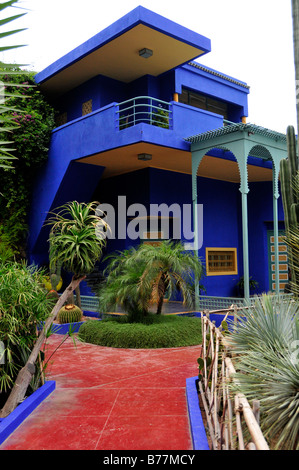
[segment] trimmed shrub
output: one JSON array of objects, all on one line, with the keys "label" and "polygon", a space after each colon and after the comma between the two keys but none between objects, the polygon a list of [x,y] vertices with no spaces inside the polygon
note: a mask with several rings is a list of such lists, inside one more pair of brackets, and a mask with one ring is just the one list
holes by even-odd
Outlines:
[{"label": "trimmed shrub", "polygon": [[85,322],[79,329],[79,338],[86,342],[98,345],[119,348],[146,349],[180,347],[200,344],[202,339],[201,332],[201,322],[199,318],[193,317],[183,317],[171,315],[163,315],[159,316],[150,314],[148,323],[129,323],[127,316],[122,316],[118,318],[111,318],[105,319],[99,322],[89,321]]}]

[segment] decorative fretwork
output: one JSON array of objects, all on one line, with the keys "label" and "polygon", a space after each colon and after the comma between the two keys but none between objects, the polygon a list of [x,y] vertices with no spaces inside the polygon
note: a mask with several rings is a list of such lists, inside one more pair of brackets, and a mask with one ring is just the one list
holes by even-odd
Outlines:
[{"label": "decorative fretwork", "polygon": [[91,99],[87,101],[82,104],[82,116],[89,114],[92,112],[92,99]]}]

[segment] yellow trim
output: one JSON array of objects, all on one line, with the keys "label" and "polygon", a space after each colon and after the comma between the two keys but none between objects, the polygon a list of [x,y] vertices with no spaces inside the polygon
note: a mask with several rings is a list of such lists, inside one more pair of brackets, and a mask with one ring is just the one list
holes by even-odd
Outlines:
[{"label": "yellow trim", "polygon": [[[221,248],[217,247],[206,247],[205,251],[206,253],[206,272],[207,276],[213,276],[230,275],[234,275],[238,274],[237,259],[237,248],[233,248],[229,247],[230,248],[224,247]],[[209,270],[208,254],[213,251],[229,251],[233,253],[234,263],[234,267],[236,268],[232,271],[220,271],[214,272]]]}]

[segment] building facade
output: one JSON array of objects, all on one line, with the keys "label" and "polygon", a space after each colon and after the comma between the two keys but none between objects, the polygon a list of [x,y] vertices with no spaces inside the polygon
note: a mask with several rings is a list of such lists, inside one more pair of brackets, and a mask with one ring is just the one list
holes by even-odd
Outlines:
[{"label": "building facade", "polygon": [[[206,268],[205,278],[200,281],[205,287],[207,296],[234,297],[245,294],[238,289],[243,278],[248,289],[250,277],[258,282],[258,292],[283,290],[288,278],[286,247],[283,240],[284,218],[278,183],[278,161],[285,156],[285,136],[247,125],[249,86],[244,82],[201,65],[197,58],[211,51],[210,40],[142,7],[138,7],[116,22],[38,74],[36,81],[58,111],[57,127],[53,130],[48,161],[37,178],[33,197],[29,239],[30,261],[42,265],[48,262],[48,230],[45,224],[48,212],[71,200],[83,202],[96,201],[114,208],[116,214],[115,237],[107,240],[107,252],[120,250],[146,242],[156,243],[162,238],[180,238],[187,249],[196,249]],[[262,139],[248,147],[249,154],[237,155],[228,143],[237,139],[240,131],[244,142],[254,133]],[[225,144],[218,141],[224,134],[226,138]],[[82,293],[91,293],[86,285]]]}]

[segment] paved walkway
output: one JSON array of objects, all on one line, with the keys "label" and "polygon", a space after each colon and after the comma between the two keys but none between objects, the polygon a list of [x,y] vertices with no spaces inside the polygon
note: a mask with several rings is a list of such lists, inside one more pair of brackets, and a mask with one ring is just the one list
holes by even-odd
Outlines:
[{"label": "paved walkway", "polygon": [[[200,354],[200,346],[180,348],[145,350],[147,349],[132,350],[102,347],[77,342],[76,348],[69,337],[52,358],[47,370],[48,380],[56,380],[56,389],[19,427],[0,447],[0,450],[180,450],[192,450],[185,390],[187,378],[197,375],[197,359]],[[62,335],[52,335],[48,341],[48,357],[63,339]]]}]

